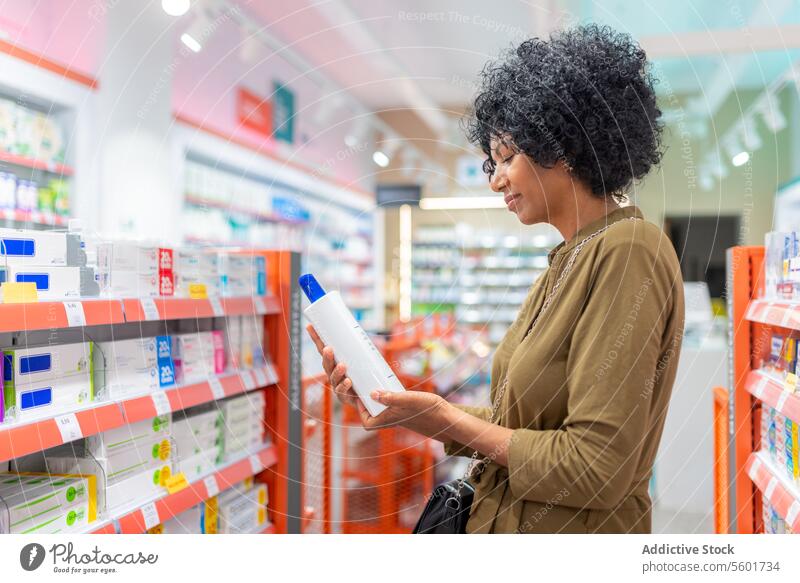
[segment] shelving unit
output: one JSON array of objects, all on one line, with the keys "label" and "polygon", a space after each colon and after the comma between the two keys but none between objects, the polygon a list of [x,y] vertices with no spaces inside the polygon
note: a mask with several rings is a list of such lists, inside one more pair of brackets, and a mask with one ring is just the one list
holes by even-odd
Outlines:
[{"label": "shelving unit", "polygon": [[[22,422],[8,421],[0,426],[0,463],[102,432],[152,418],[167,411],[174,412],[250,391],[261,390],[265,397],[264,426],[267,440],[263,447],[239,459],[229,460],[212,473],[179,490],[108,516],[100,516],[85,530],[95,533],[140,533],[152,526],[153,515],[161,522],[211,497],[210,488],[222,491],[251,476],[269,486],[268,510],[272,523],[264,532],[301,532],[314,516],[330,517],[327,489],[318,496],[313,514],[303,509],[303,473],[314,469],[313,464],[329,458],[327,439],[320,444],[318,456],[308,468],[302,468],[302,455],[309,432],[303,433],[308,426],[295,404],[305,399],[301,365],[292,348],[299,343],[299,290],[294,282],[299,274],[300,255],[286,251],[247,251],[241,253],[264,255],[268,268],[269,296],[200,299],[158,298],[89,299],[71,302],[51,302],[20,304],[0,304],[0,332],[46,330],[55,333],[72,328],[113,326],[172,320],[194,320],[246,315],[263,316],[269,365],[227,372],[204,381],[111,401],[98,401],[77,410],[37,420]],[[57,425],[66,418],[71,430],[63,433]],[[329,418],[325,418],[326,432],[330,430]]]},{"label": "shelving unit", "polygon": [[[727,427],[727,443],[722,447],[717,443],[716,466],[727,469],[727,486],[724,490],[718,487],[715,496],[717,506],[715,515],[727,518],[727,524],[717,521],[718,532],[745,533],[763,533],[762,506],[766,499],[792,528],[800,528],[800,490],[778,471],[765,452],[760,450],[761,437],[761,417],[764,407],[768,406],[795,422],[800,423],[800,397],[776,375],[760,368],[769,353],[769,339],[773,330],[785,333],[800,331],[800,302],[764,301],[764,247],[733,247],[728,250],[728,298],[731,388],[727,393],[727,416],[715,415],[715,428]],[[724,394],[720,388],[716,394]],[[727,508],[718,507],[727,503]]]},{"label": "shelving unit", "polygon": [[412,280],[415,292],[412,298],[412,314],[453,313],[458,321],[487,329],[491,343],[495,345],[500,341],[507,327],[516,317],[519,308],[532,284],[547,267],[547,252],[558,242],[551,237],[536,234],[526,241],[514,236],[496,236],[484,233],[476,233],[450,226],[426,226],[417,228],[412,247]]}]

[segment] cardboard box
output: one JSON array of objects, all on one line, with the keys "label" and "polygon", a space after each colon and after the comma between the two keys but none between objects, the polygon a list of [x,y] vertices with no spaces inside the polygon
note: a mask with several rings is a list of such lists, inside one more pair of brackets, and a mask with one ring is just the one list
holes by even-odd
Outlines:
[{"label": "cardboard box", "polygon": [[102,386],[104,396],[113,399],[143,392],[150,392],[175,386],[175,370],[172,358],[172,342],[170,336],[157,336],[98,343],[96,352],[96,375],[98,386]]},{"label": "cardboard box", "polygon": [[41,301],[53,301],[67,298],[94,297],[99,295],[99,285],[96,281],[94,271],[88,267],[54,266],[18,266],[10,265],[0,280],[3,284],[7,281],[18,283],[35,283],[37,291],[37,298]]},{"label": "cardboard box", "polygon": [[213,334],[209,332],[194,333],[174,335],[172,343],[172,354],[178,383],[189,384],[202,381],[217,374],[217,365],[218,357]]},{"label": "cardboard box", "polygon": [[6,374],[4,378],[6,383],[11,382],[15,385],[35,384],[44,381],[77,375],[84,375],[90,371],[93,365],[92,360],[95,348],[92,342],[77,343],[37,346],[22,348],[8,348],[3,351]]},{"label": "cardboard box", "polygon": [[169,437],[171,432],[171,415],[167,414],[120,427],[98,434],[86,437],[86,446],[89,452],[95,457],[103,458],[113,456],[117,451],[136,446],[146,441],[151,442],[158,439]]},{"label": "cardboard box", "polygon": [[125,508],[141,503],[165,492],[164,485],[172,473],[171,464],[164,464],[158,467],[146,469],[135,473],[115,482],[108,484],[106,490],[106,505],[109,513],[113,513],[116,509]]},{"label": "cardboard box", "polygon": [[22,229],[10,229],[0,228],[0,258],[3,264],[13,265],[36,266],[86,266],[86,256],[81,247],[81,243],[78,235],[60,232],[48,231],[38,231]]},{"label": "cardboard box", "polygon": [[97,244],[97,261],[99,270],[104,273],[110,273],[118,271],[129,271],[152,275],[156,274],[161,270],[173,270],[173,249],[128,241],[108,241]]},{"label": "cardboard box", "polygon": [[7,510],[10,521],[10,532],[25,532],[41,524],[46,524],[51,518],[56,520],[64,514],[64,510],[86,503],[88,510],[87,522],[96,520],[96,501],[97,483],[94,475],[59,475],[37,474],[41,477],[47,478],[46,483],[37,485],[27,485],[12,492],[4,491],[2,501]]},{"label": "cardboard box", "polygon": [[13,349],[4,351],[4,365],[3,370],[4,386],[3,390],[5,417],[23,420],[53,415],[70,411],[93,400],[95,395],[93,371],[93,342],[68,345],[61,345],[23,349]]}]

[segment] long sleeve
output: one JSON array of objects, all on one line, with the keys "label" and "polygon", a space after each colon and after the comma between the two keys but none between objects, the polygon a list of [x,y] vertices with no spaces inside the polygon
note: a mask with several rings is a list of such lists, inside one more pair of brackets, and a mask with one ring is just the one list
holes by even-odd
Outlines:
[{"label": "long sleeve", "polygon": [[574,315],[577,319],[566,363],[567,415],[561,428],[554,430],[515,429],[509,448],[508,469],[512,493],[519,499],[544,502],[558,498],[560,505],[581,508],[609,509],[615,507],[635,485],[637,465],[644,441],[651,427],[651,390],[662,350],[667,315],[672,311],[674,274],[643,245],[629,241],[600,249],[593,280],[583,306],[575,306]]},{"label": "long sleeve", "polygon": [[[446,455],[453,456],[463,456],[470,457],[474,454],[474,449],[468,447],[453,441],[444,443],[444,448]],[[490,414],[490,407],[477,407],[454,404],[455,407],[467,413],[485,421],[488,421]]]}]

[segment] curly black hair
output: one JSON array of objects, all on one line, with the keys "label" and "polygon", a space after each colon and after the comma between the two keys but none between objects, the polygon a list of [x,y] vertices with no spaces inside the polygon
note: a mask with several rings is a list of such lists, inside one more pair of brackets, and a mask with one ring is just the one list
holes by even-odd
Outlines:
[{"label": "curly black hair", "polygon": [[606,26],[586,25],[555,33],[547,41],[537,38],[526,40],[497,61],[488,63],[480,75],[480,86],[471,114],[465,121],[467,137],[488,156],[483,168],[490,176],[495,169],[490,146],[492,140],[498,140],[527,155],[539,165],[551,168],[562,159],[571,170],[572,175],[589,186],[595,196],[621,199],[636,180],[643,178],[662,158],[661,137],[663,128],[654,88],[656,81],[650,72],[645,52],[629,35],[620,33]]}]

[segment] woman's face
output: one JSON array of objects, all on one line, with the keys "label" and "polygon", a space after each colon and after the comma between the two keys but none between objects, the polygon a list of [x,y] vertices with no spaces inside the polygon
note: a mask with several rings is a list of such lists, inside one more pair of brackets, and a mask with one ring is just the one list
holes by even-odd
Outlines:
[{"label": "woman's face", "polygon": [[552,168],[545,168],[536,164],[529,156],[497,140],[492,142],[492,156],[496,165],[494,173],[490,178],[490,187],[496,192],[502,192],[508,209],[516,214],[521,223],[528,225],[549,221],[549,217],[559,210],[556,206],[566,193],[571,184],[568,174],[560,163]]}]

